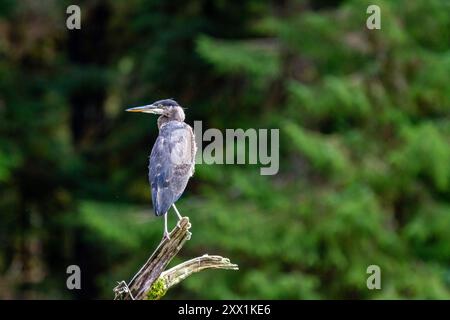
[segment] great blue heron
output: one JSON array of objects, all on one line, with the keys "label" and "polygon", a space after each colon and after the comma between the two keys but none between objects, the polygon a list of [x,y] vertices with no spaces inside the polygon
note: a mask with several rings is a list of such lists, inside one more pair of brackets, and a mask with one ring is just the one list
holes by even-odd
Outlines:
[{"label": "great blue heron", "polygon": [[127,109],[128,112],[136,112],[151,113],[160,115],[157,122],[159,131],[159,135],[155,143],[151,152],[149,164],[149,180],[151,188],[152,200],[156,216],[164,215],[164,237],[169,239],[169,234],[167,226],[167,213],[172,205],[179,219],[182,218],[174,203],[181,197],[189,179],[194,174],[196,147],[194,135],[192,128],[184,122],[185,116],[183,109],[177,102],[171,99],[167,99],[157,101],[149,105]]}]

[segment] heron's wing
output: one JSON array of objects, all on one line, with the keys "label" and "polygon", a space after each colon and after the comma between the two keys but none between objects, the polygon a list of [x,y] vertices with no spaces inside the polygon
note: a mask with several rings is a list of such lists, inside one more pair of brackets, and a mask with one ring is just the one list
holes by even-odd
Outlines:
[{"label": "heron's wing", "polygon": [[194,136],[190,127],[184,123],[174,122],[167,122],[161,129],[151,153],[149,167],[149,177],[152,193],[152,199],[156,215],[162,215],[167,212],[172,204],[180,197],[184,190],[190,177],[193,173],[195,153],[196,152]]},{"label": "heron's wing", "polygon": [[169,148],[167,139],[166,139],[160,135],[157,139],[154,145],[150,156],[149,167],[149,181],[151,186],[152,200],[156,216],[162,215],[166,212],[170,206],[171,199],[172,197],[168,191],[170,177],[172,176],[172,166],[167,165]]}]

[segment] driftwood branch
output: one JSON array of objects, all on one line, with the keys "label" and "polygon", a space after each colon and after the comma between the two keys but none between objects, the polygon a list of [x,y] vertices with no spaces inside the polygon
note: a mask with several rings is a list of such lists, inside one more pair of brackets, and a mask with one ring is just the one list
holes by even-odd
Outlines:
[{"label": "driftwood branch", "polygon": [[191,235],[189,231],[191,225],[187,217],[183,217],[169,235],[170,239],[164,238],[150,257],[127,285],[123,280],[112,290],[115,292],[115,299],[131,299],[136,300],[149,299],[153,300],[160,299],[167,291],[171,287],[177,284],[192,274],[207,269],[219,269],[238,270],[238,265],[230,263],[229,259],[214,255],[204,255],[184,262],[168,270],[164,271],[172,259],[181,249],[186,241],[190,239]]}]

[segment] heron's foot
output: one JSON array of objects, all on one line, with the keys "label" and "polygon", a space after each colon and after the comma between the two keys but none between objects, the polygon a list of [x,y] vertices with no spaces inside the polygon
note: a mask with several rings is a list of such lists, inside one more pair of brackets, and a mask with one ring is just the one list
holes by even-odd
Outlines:
[{"label": "heron's foot", "polygon": [[163,238],[164,239],[170,240],[170,236],[168,231],[164,231]]}]

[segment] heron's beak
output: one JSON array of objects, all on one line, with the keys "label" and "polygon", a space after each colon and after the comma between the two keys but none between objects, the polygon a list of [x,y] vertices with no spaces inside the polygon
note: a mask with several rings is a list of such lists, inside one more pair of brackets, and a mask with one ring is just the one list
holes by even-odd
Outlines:
[{"label": "heron's beak", "polygon": [[163,113],[163,109],[162,108],[151,104],[152,105],[149,105],[137,107],[127,109],[124,111],[131,112],[137,112],[148,113],[157,114],[159,115]]}]

